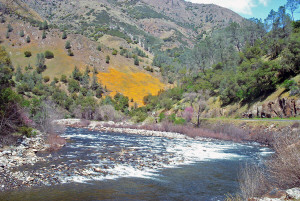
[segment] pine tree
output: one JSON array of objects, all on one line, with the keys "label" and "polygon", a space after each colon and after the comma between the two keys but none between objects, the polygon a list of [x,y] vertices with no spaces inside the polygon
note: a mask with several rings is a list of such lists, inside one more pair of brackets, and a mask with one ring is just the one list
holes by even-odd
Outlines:
[{"label": "pine tree", "polygon": [[136,56],[134,60],[134,64],[138,66],[139,64],[139,60],[137,56]]},{"label": "pine tree", "polygon": [[23,30],[21,30],[19,35],[21,36],[19,37],[24,37],[24,35],[25,35]]},{"label": "pine tree", "polygon": [[30,37],[28,36],[27,35],[26,42],[28,43],[32,42],[31,41]]},{"label": "pine tree", "polygon": [[106,57],[106,63],[109,64],[110,62],[110,58],[108,54]]},{"label": "pine tree", "polygon": [[46,34],[45,30],[43,30],[42,39],[45,39],[46,38]]},{"label": "pine tree", "polygon": [[66,50],[67,49],[70,49],[71,48],[70,41],[67,41],[65,45]]},{"label": "pine tree", "polygon": [[62,39],[66,39],[67,37],[67,35],[65,31],[64,30],[62,37]]}]

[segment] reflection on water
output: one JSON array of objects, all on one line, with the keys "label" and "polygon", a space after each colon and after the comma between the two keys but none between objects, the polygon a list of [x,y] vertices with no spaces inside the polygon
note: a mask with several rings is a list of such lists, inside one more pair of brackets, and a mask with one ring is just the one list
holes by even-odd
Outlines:
[{"label": "reflection on water", "polygon": [[73,141],[57,153],[53,154],[51,163],[40,163],[35,169],[53,166],[63,168],[53,169],[53,175],[58,178],[64,184],[9,192],[0,194],[0,199],[11,200],[222,200],[226,193],[234,193],[238,190],[237,173],[240,166],[246,161],[251,160],[258,161],[262,155],[269,153],[268,149],[252,145],[245,145],[219,141],[204,141],[189,139],[170,139],[162,137],[154,137],[112,133],[93,132],[86,130],[69,128],[64,135]]}]

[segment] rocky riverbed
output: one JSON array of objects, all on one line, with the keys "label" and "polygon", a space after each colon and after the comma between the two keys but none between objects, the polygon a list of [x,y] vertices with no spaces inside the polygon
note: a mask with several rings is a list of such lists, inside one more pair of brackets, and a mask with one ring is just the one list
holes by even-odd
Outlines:
[{"label": "rocky riverbed", "polygon": [[38,134],[35,137],[29,138],[24,137],[21,142],[19,146],[13,147],[5,147],[0,149],[0,191],[6,190],[14,188],[17,188],[21,186],[29,186],[33,185],[39,182],[34,179],[32,175],[25,171],[18,171],[18,168],[22,166],[32,166],[41,161],[46,161],[46,158],[44,157],[37,156],[37,153],[45,151],[48,147],[45,142],[45,136],[41,133],[37,131]]}]

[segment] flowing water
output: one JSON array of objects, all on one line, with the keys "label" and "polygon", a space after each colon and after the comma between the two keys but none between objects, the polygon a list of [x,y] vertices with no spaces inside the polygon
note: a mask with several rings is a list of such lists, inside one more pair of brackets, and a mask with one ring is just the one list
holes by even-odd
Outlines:
[{"label": "flowing water", "polygon": [[205,200],[223,200],[228,193],[236,193],[238,189],[237,176],[239,169],[244,163],[249,161],[257,163],[265,156],[271,153],[269,149],[253,144],[242,144],[213,140],[177,139],[169,139],[165,137],[154,137],[116,133],[110,133],[96,132],[83,129],[69,128],[63,135],[71,140],[64,148],[57,152],[51,154],[51,162],[39,162],[34,168],[43,170],[52,169],[52,175],[62,184],[30,188],[23,190],[7,192],[0,194],[0,199],[7,200]]}]

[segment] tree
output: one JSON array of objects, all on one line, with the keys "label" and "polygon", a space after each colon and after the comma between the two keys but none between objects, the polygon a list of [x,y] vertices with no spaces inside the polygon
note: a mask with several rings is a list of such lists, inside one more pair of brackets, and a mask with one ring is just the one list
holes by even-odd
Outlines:
[{"label": "tree", "polygon": [[78,80],[76,81],[80,81],[82,74],[77,67],[78,66],[75,66],[73,71],[72,74],[73,79]]},{"label": "tree", "polygon": [[43,30],[42,37],[42,39],[45,39],[46,38],[46,34],[45,30]]},{"label": "tree", "polygon": [[52,52],[48,50],[46,50],[45,53],[45,58],[50,59],[54,58],[54,56],[53,52]]},{"label": "tree", "polygon": [[68,49],[67,53],[68,51],[68,56],[74,56],[74,54],[72,50],[71,49]]},{"label": "tree", "polygon": [[25,51],[24,53],[25,57],[31,57],[32,55],[33,54],[29,51]]},{"label": "tree", "polygon": [[94,73],[92,81],[91,86],[90,88],[95,91],[96,90],[100,87],[100,86],[97,79],[96,75]]},{"label": "tree", "polygon": [[48,25],[47,21],[44,21],[42,24],[42,28],[43,30],[47,30],[48,29]]},{"label": "tree", "polygon": [[21,30],[19,35],[21,36],[19,37],[24,37],[24,35],[25,35],[23,30]]},{"label": "tree", "polygon": [[31,41],[30,37],[28,36],[27,35],[26,42],[28,43],[32,42]]},{"label": "tree", "polygon": [[43,53],[39,54],[37,54],[36,66],[37,70],[38,73],[42,73],[46,68],[45,61],[45,57]]},{"label": "tree", "polygon": [[61,75],[60,81],[64,83],[67,83],[67,76],[63,74],[64,75]]},{"label": "tree", "polygon": [[114,49],[112,52],[112,55],[117,55],[118,51]]},{"label": "tree", "polygon": [[67,41],[65,44],[65,48],[68,49],[70,49],[71,48],[70,41]]},{"label": "tree", "polygon": [[19,82],[21,81],[23,76],[22,71],[20,66],[18,66],[16,70],[15,77],[16,81]]},{"label": "tree", "polygon": [[12,26],[10,25],[12,24],[8,24],[7,26],[7,30],[8,32],[12,32],[13,30]]},{"label": "tree", "polygon": [[63,31],[62,38],[62,39],[66,39],[67,37],[67,35],[65,31]]},{"label": "tree", "polygon": [[6,39],[9,39],[9,32],[7,30],[6,35]]},{"label": "tree", "polygon": [[110,58],[108,54],[106,57],[106,63],[109,64],[110,62]]},{"label": "tree", "polygon": [[75,92],[79,92],[80,90],[80,85],[78,81],[74,79],[70,79],[68,82],[68,91],[71,93]]},{"label": "tree", "polygon": [[138,66],[139,64],[139,60],[137,55],[134,59],[134,64]]},{"label": "tree", "polygon": [[292,17],[293,22],[294,20],[294,13],[299,7],[300,1],[298,0],[287,0],[286,8],[290,10]]},{"label": "tree", "polygon": [[45,83],[49,82],[50,78],[49,76],[44,76],[43,79]]}]

